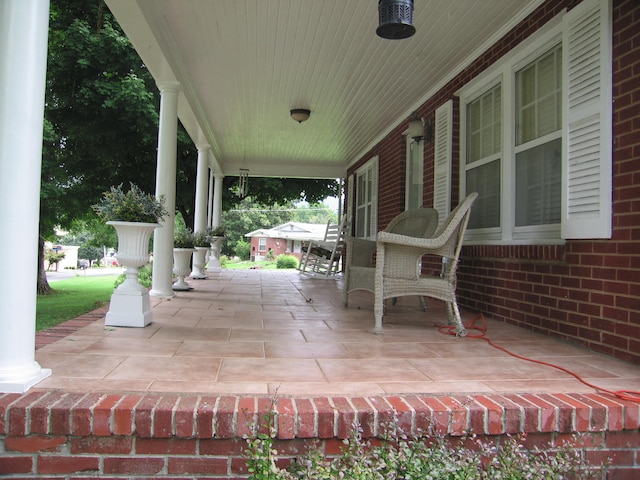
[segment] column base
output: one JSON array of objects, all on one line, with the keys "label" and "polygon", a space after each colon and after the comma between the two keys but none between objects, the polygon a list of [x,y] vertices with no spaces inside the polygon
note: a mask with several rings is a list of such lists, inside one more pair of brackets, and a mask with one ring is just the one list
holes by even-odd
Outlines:
[{"label": "column base", "polygon": [[143,292],[132,290],[119,291],[117,288],[112,295],[109,310],[105,318],[105,326],[132,327],[144,327],[148,325],[152,322],[152,314],[150,304],[149,294],[146,290]]},{"label": "column base", "polygon": [[36,361],[32,366],[24,371],[6,372],[6,375],[0,372],[0,392],[5,393],[25,393],[34,386],[51,375],[52,371],[51,369],[43,369]]}]

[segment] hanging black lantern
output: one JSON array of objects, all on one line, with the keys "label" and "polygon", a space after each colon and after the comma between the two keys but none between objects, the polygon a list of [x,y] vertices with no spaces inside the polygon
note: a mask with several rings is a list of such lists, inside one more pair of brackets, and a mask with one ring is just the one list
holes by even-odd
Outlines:
[{"label": "hanging black lantern", "polygon": [[413,25],[413,8],[414,10],[413,0],[379,0],[378,8],[379,14],[379,25],[376,31],[377,35],[386,39],[402,39],[410,37],[417,31]]}]

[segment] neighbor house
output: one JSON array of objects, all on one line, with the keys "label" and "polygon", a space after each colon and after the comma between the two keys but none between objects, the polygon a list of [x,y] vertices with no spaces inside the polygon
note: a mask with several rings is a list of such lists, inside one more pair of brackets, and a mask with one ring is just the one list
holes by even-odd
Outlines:
[{"label": "neighbor house", "polygon": [[305,243],[311,240],[323,240],[327,225],[325,224],[314,224],[294,222],[287,222],[287,223],[268,229],[259,229],[248,233],[244,236],[251,238],[251,261],[257,261],[266,259],[271,250],[274,259],[279,255],[286,254],[294,256],[300,260],[303,252],[302,249]]}]

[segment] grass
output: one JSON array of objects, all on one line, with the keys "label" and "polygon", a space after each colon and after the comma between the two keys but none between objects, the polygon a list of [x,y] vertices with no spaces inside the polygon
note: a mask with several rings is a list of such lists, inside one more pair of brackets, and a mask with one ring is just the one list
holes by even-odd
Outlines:
[{"label": "grass", "polygon": [[37,299],[36,316],[36,330],[40,331],[54,326],[62,322],[72,319],[102,306],[108,302],[114,289],[114,282],[118,275],[107,275],[103,276],[79,276],[74,278],[50,282],[53,291],[52,295],[39,295]]},{"label": "grass", "polygon": [[270,261],[266,260],[260,261],[241,261],[229,260],[224,264],[224,268],[229,269],[246,269],[257,268],[267,270],[276,269],[277,267],[276,261]]}]

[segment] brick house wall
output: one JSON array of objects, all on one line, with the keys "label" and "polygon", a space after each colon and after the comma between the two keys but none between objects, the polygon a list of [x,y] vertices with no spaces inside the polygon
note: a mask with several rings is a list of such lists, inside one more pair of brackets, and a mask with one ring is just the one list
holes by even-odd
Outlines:
[{"label": "brick house wall", "polygon": [[266,257],[268,251],[271,249],[273,250],[274,258],[277,258],[279,255],[284,254],[295,256],[299,259],[300,257],[300,253],[295,254],[295,253],[287,251],[287,239],[272,238],[268,237],[266,239],[266,247],[264,251],[259,251],[259,237],[251,237],[251,257],[253,258],[257,255],[264,257]]},{"label": "brick house wall", "polygon": [[[502,246],[476,245],[463,247],[458,277],[458,297],[460,305],[493,318],[582,344],[595,351],[640,364],[640,2],[632,0],[613,0],[613,201],[612,238],[605,240],[567,240],[564,245],[542,246]],[[459,198],[460,105],[454,93],[566,8],[570,10],[581,2],[577,0],[551,0],[546,2],[422,105],[418,110],[419,117],[433,120],[435,109],[450,99],[454,101],[452,188],[451,205],[457,205]],[[405,142],[403,135],[408,119],[348,169],[349,176],[374,155],[379,155],[378,229],[383,229],[395,215],[404,210]],[[433,171],[434,145],[426,143],[424,150],[424,197],[426,206],[433,202]]]}]

